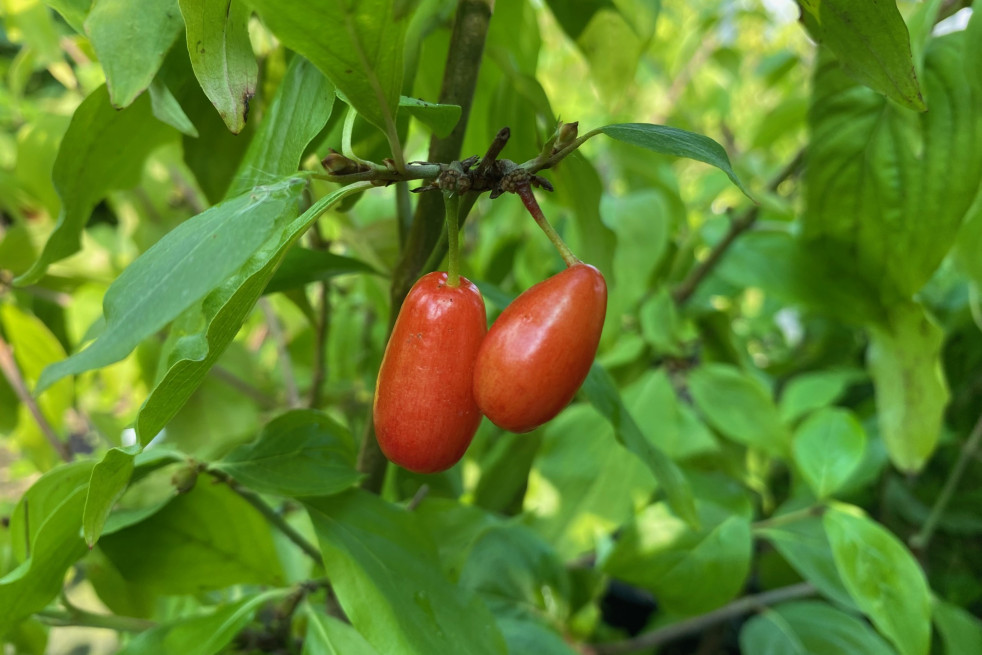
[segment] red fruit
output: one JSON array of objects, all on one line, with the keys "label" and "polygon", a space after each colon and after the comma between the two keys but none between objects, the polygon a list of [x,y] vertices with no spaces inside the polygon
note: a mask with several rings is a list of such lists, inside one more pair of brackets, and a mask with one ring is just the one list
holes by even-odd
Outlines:
[{"label": "red fruit", "polygon": [[478,352],[474,375],[474,396],[482,412],[499,427],[515,432],[527,432],[550,420],[570,402],[586,377],[596,354],[606,312],[607,292],[603,276],[594,266],[577,264],[535,285],[523,293],[505,309],[491,327]]},{"label": "red fruit", "polygon": [[417,473],[432,473],[450,468],[463,456],[480,422],[481,415],[473,397],[472,384],[475,358],[487,330],[485,307],[478,288],[462,276],[458,287],[447,286],[446,272],[432,272],[419,279],[407,295],[396,321],[384,355],[377,381],[373,412],[377,440],[384,454],[394,463]]}]

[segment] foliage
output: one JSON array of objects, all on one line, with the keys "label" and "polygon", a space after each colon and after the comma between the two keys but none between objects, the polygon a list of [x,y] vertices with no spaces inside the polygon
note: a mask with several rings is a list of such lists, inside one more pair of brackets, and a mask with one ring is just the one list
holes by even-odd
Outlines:
[{"label": "foliage", "polygon": [[[18,653],[68,652],[82,642],[125,653],[530,653],[720,652],[962,654],[982,649],[982,573],[974,556],[982,529],[977,453],[982,437],[982,16],[965,2],[730,2],[510,0],[0,0],[0,556],[0,639]],[[378,451],[371,421],[375,381],[392,322],[411,284],[427,271],[447,268],[442,189],[461,196],[461,272],[479,285],[492,320],[521,292],[564,267],[508,184],[531,184],[544,213],[577,256],[601,269],[610,294],[598,355],[576,399],[553,420],[525,435],[508,434],[485,419],[463,460],[445,473],[420,476],[387,463]]]}]

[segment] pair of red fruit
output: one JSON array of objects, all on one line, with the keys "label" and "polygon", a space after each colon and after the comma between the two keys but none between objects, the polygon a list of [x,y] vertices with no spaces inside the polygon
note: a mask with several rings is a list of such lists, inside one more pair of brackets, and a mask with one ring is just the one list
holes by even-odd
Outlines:
[{"label": "pair of red fruit", "polygon": [[530,431],[555,417],[572,399],[588,373],[596,352],[606,312],[607,290],[603,276],[595,267],[575,261],[565,270],[529,288],[503,311],[488,331],[484,302],[477,287],[463,277],[452,287],[445,272],[431,272],[417,281],[407,296],[393,328],[378,377],[373,412],[377,439],[383,453],[394,463],[417,473],[434,473],[448,469],[460,460],[473,438],[483,414],[501,428],[519,433]]}]

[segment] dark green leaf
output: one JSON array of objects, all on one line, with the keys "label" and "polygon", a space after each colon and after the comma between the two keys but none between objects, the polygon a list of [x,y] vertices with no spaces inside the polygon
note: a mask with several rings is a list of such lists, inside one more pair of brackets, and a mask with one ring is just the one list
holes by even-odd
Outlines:
[{"label": "dark green leaf", "polygon": [[778,605],[753,618],[744,625],[740,634],[741,652],[757,655],[820,655],[826,653],[840,655],[895,655],[895,651],[865,622],[825,603],[816,601],[797,601]]},{"label": "dark green leaf", "polygon": [[944,655],[958,655],[964,653],[973,653],[982,652],[982,622],[975,616],[961,607],[936,599],[933,604],[933,620],[944,646]]},{"label": "dark green leaf", "polygon": [[823,499],[835,494],[850,478],[862,462],[866,445],[866,435],[861,424],[850,411],[836,408],[825,408],[814,413],[799,426],[793,437],[793,452],[796,465],[817,497]]},{"label": "dark green leaf", "polygon": [[266,24],[285,45],[313,62],[345,94],[359,114],[384,131],[395,131],[394,121],[401,93],[403,72],[403,43],[407,21],[404,16],[397,16],[394,0],[318,0],[302,3],[284,3],[273,0],[247,0],[259,13]]},{"label": "dark green leaf", "polygon": [[358,490],[328,498],[307,500],[306,505],[315,527],[334,592],[351,623],[378,652],[393,655],[456,652],[505,654],[506,647],[490,613],[480,600],[447,581],[441,571],[433,544],[419,528],[409,512],[396,507],[369,493]]},{"label": "dark green leaf", "polygon": [[680,517],[691,525],[697,525],[699,520],[690,488],[680,469],[667,455],[642,433],[621,399],[616,386],[607,371],[594,362],[581,391],[614,428],[618,440],[629,450],[639,457],[651,470],[665,494],[672,508]]},{"label": "dark green leaf", "polygon": [[65,376],[105,366],[124,358],[144,339],[164,327],[186,309],[217,287],[245,263],[260,248],[277,225],[295,214],[302,183],[299,178],[288,178],[277,183],[262,187],[215,206],[179,225],[134,261],[111,285],[104,299],[105,328],[93,344],[63,361],[48,367],[37,384],[39,391]]},{"label": "dark green leaf", "polygon": [[165,55],[177,38],[183,26],[177,0],[99,0],[94,2],[85,22],[85,29],[105,73],[112,105],[118,108],[126,108],[148,87],[163,62]]},{"label": "dark green leaf", "polygon": [[458,105],[454,105],[430,103],[416,98],[401,96],[399,102],[399,107],[404,109],[410,114],[432,130],[435,135],[441,138],[448,136],[460,119],[462,108]]},{"label": "dark green leaf", "polygon": [[754,199],[733,170],[726,152],[720,144],[708,137],[669,126],[637,123],[608,125],[600,128],[601,132],[615,139],[651,150],[659,153],[688,158],[709,164],[722,170],[739,189],[749,198]]},{"label": "dark green leaf", "polygon": [[282,582],[282,573],[269,525],[255,509],[227,486],[202,480],[189,492],[178,496],[147,519],[112,534],[103,534],[99,545],[127,581],[162,594],[193,594],[237,584],[278,584]]},{"label": "dark green leaf", "polygon": [[544,621],[536,620],[526,617],[500,616],[497,621],[498,626],[501,631],[508,646],[508,654],[528,653],[538,655],[577,655],[578,651],[574,649],[555,628],[549,627]]},{"label": "dark green leaf", "polygon": [[243,129],[248,114],[250,101],[255,93],[258,79],[258,67],[248,34],[249,11],[241,0],[179,0],[186,28],[187,45],[193,69],[202,88],[217,110],[230,131],[237,134]]},{"label": "dark green leaf", "polygon": [[574,3],[567,0],[546,0],[547,4],[561,27],[572,40],[577,40],[592,18],[599,11],[605,9],[616,11],[616,7],[611,0],[580,0]]},{"label": "dark green leaf", "polygon": [[88,488],[83,515],[83,534],[87,545],[91,548],[96,542],[114,505],[123,494],[129,482],[134,466],[135,449],[111,448],[93,469]]},{"label": "dark green leaf", "polygon": [[930,593],[922,570],[912,555],[895,536],[879,524],[846,511],[834,510],[824,514],[823,522],[840,576],[856,605],[893,644],[902,655],[927,655],[930,646],[931,624]]},{"label": "dark green leaf", "polygon": [[307,604],[305,615],[307,619],[307,629],[304,641],[302,655],[378,655],[378,651],[373,648],[351,625],[312,606]]},{"label": "dark green leaf", "polygon": [[257,611],[265,605],[280,600],[290,593],[290,589],[274,589],[218,607],[209,613],[184,617],[158,625],[140,634],[119,651],[120,655],[143,655],[151,653],[182,655],[214,655],[224,649],[252,620]]},{"label": "dark green leaf", "polygon": [[294,410],[278,417],[267,424],[255,442],[238,447],[211,467],[231,475],[238,482],[256,491],[289,496],[322,496],[337,493],[357,483],[363,476],[355,469],[356,449],[354,440],[346,429],[322,413],[312,410]]},{"label": "dark green leaf", "polygon": [[39,280],[50,264],[75,253],[80,248],[80,235],[93,208],[111,189],[132,187],[138,182],[143,162],[151,151],[176,134],[171,128],[153,118],[149,98],[141,98],[122,111],[112,108],[105,85],[90,94],[76,110],[60,147],[52,175],[63,206],[54,230],[49,238],[39,259],[30,269],[16,280],[19,284],[30,284]]},{"label": "dark green leaf", "polygon": [[264,293],[271,293],[300,288],[311,282],[328,280],[336,276],[353,273],[363,273],[380,274],[377,270],[361,260],[324,251],[313,250],[297,247],[289,250],[267,286]]},{"label": "dark green leaf", "polygon": [[850,0],[798,0],[803,22],[815,40],[829,48],[853,78],[909,108],[918,111],[926,110],[915,73],[907,27],[895,2],[854,2]]}]

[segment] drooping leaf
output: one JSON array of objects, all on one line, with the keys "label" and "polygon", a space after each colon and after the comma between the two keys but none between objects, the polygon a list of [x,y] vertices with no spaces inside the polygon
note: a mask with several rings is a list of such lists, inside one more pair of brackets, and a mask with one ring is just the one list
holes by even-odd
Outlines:
[{"label": "drooping leaf", "polygon": [[774,606],[753,618],[744,625],[740,633],[741,652],[754,654],[815,655],[826,653],[841,655],[895,655],[895,651],[865,622],[826,603],[817,601],[795,601]]},{"label": "drooping leaf", "polygon": [[410,114],[432,130],[435,135],[441,138],[448,136],[460,119],[462,108],[458,105],[431,103],[415,98],[400,96],[399,107],[404,109]]},{"label": "drooping leaf", "polygon": [[708,137],[677,128],[661,125],[634,123],[609,125],[599,128],[601,132],[617,140],[636,145],[663,154],[689,158],[709,164],[722,170],[739,189],[749,198],[753,197],[734,172],[726,152],[720,144]]},{"label": "drooping leaf", "polygon": [[842,66],[856,80],[913,110],[924,112],[927,108],[921,95],[912,57],[910,39],[906,25],[896,4],[891,2],[852,2],[848,0],[798,0],[803,22],[814,39],[834,52]]},{"label": "drooping leaf", "polygon": [[506,647],[489,611],[479,599],[449,582],[440,569],[433,544],[408,513],[367,492],[357,490],[329,498],[309,499],[305,503],[317,533],[333,590],[351,623],[378,652],[394,655],[428,655],[439,652],[461,652],[504,655]]},{"label": "drooping leaf", "polygon": [[267,286],[264,293],[271,293],[300,288],[311,282],[328,280],[336,276],[353,273],[364,273],[379,274],[377,270],[368,264],[358,259],[328,252],[296,247],[289,250]]},{"label": "drooping leaf", "polygon": [[105,72],[112,105],[117,108],[126,108],[148,87],[162,63],[167,52],[180,34],[183,24],[177,0],[95,0],[85,22],[85,30]]},{"label": "drooping leaf", "polygon": [[308,496],[324,496],[339,492],[357,483],[363,476],[355,468],[356,449],[354,440],[348,430],[320,412],[309,410],[294,410],[278,417],[266,425],[256,441],[239,447],[211,466],[230,475],[238,482],[256,491],[295,497]]},{"label": "drooping leaf", "polygon": [[161,594],[193,594],[237,584],[281,584],[283,576],[274,545],[269,523],[250,505],[227,486],[201,481],[190,491],[178,496],[144,520],[110,534],[103,534],[99,545],[127,581]]},{"label": "drooping leaf", "polygon": [[693,525],[698,525],[698,519],[692,494],[687,481],[678,466],[659,448],[641,432],[632,416],[625,406],[609,373],[598,364],[594,363],[582,388],[582,392],[613,426],[618,440],[627,448],[636,455],[651,469],[673,510],[685,521]]},{"label": "drooping leaf", "polygon": [[929,652],[931,629],[931,610],[929,589],[922,570],[913,556],[895,536],[877,523],[849,512],[836,509],[825,513],[823,522],[840,576],[856,605],[893,644],[902,655],[925,655]]},{"label": "drooping leaf", "polygon": [[793,438],[793,452],[796,465],[817,497],[821,499],[831,496],[850,478],[862,461],[866,444],[866,436],[862,426],[852,413],[845,409],[827,408],[813,414],[800,425]]},{"label": "drooping leaf", "polygon": [[394,0],[319,0],[303,3],[282,3],[275,0],[247,0],[258,12],[265,23],[285,45],[310,60],[345,94],[359,114],[384,131],[393,129],[402,87],[404,39],[407,19]]},{"label": "drooping leaf", "polygon": [[51,264],[79,251],[81,233],[94,206],[112,189],[131,187],[137,183],[143,163],[149,153],[177,134],[170,127],[152,117],[149,98],[140,98],[124,110],[118,112],[110,103],[106,86],[101,86],[90,94],[76,110],[59,149],[52,174],[55,186],[62,203],[62,209],[54,230],[48,239],[41,256],[30,269],[15,280],[19,284],[31,284],[39,279]]},{"label": "drooping leaf", "polygon": [[122,359],[144,339],[162,328],[190,306],[217,287],[248,260],[265,241],[278,224],[295,214],[302,181],[298,178],[288,178],[277,183],[256,189],[215,206],[179,225],[128,266],[109,288],[104,299],[105,328],[93,344],[63,361],[46,368],[37,387],[40,391],[63,377],[108,365]]},{"label": "drooping leaf", "polygon": [[83,535],[87,544],[91,548],[96,542],[114,505],[124,492],[129,482],[134,466],[135,449],[111,448],[93,468],[87,492],[83,514]]},{"label": "drooping leaf", "polygon": [[248,31],[250,13],[242,0],[180,0],[180,8],[186,28],[187,47],[194,72],[203,90],[218,111],[230,131],[237,134],[244,128],[249,109],[249,104],[255,92],[258,79],[258,65],[253,53]]},{"label": "drooping leaf", "polygon": [[886,325],[871,328],[867,363],[875,385],[878,423],[892,463],[904,472],[920,471],[933,453],[940,437],[944,410],[948,402],[949,394],[941,363],[944,332],[918,304],[904,303],[891,308]]}]

